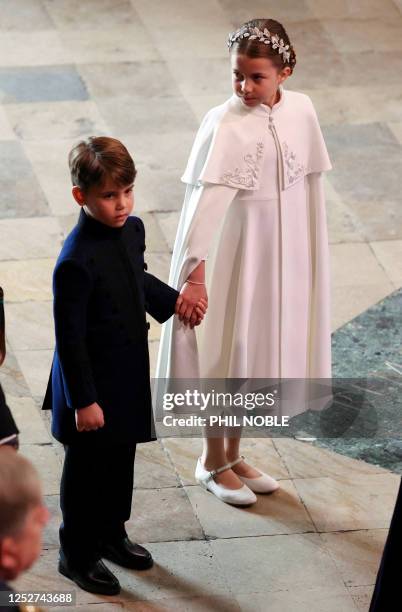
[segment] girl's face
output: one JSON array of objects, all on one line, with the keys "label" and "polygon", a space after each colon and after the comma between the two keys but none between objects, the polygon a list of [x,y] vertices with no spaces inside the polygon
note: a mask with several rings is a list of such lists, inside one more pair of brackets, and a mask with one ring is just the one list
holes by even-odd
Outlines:
[{"label": "girl's face", "polygon": [[232,82],[233,90],[246,106],[253,107],[263,103],[272,106],[275,102],[279,85],[292,73],[289,67],[279,70],[274,65],[271,59],[267,58],[251,58],[245,55],[234,52],[231,56],[232,72]]}]

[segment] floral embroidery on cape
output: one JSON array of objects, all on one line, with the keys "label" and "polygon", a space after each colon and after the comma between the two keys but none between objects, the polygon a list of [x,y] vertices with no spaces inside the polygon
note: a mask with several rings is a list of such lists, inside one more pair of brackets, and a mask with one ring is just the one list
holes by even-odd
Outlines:
[{"label": "floral embroidery on cape", "polygon": [[285,169],[287,176],[288,181],[290,184],[296,181],[300,176],[305,174],[305,167],[301,164],[297,162],[295,153],[289,149],[288,145],[284,140],[283,145],[283,153],[285,165]]},{"label": "floral embroidery on cape", "polygon": [[264,142],[258,142],[256,146],[256,155],[246,154],[244,157],[247,167],[239,168],[237,166],[233,172],[228,171],[222,175],[221,180],[224,184],[235,187],[252,188],[256,185],[260,168],[260,164],[259,163],[263,155],[264,146]]}]

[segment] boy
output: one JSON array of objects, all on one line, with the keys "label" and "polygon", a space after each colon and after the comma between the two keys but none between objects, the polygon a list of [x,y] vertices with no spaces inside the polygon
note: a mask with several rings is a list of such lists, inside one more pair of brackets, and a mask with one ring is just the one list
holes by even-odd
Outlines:
[{"label": "boy", "polygon": [[[43,502],[40,483],[37,472],[29,461],[9,448],[4,447],[0,452],[0,591],[10,594],[13,592],[5,581],[16,579],[22,572],[30,568],[40,555],[42,531],[49,518],[49,513]],[[12,609],[11,607],[3,607],[0,603],[0,609]],[[16,605],[14,609],[19,609]]]},{"label": "boy", "polygon": [[[43,407],[52,409],[52,434],[66,446],[61,486],[61,506],[63,522],[60,528],[60,548],[59,571],[84,589],[96,593],[112,595],[120,591],[119,582],[103,563],[101,557],[132,569],[148,569],[153,563],[150,552],[128,539],[124,524],[130,517],[133,483],[133,471],[136,443],[154,440],[150,387],[146,311],[160,322],[165,322],[182,302],[178,292],[145,271],[148,267],[144,262],[145,240],[144,226],[139,218],[129,216],[133,208],[133,187],[136,171],[133,160],[121,141],[106,137],[93,137],[75,146],[69,156],[74,199],[81,207],[79,221],[66,240],[56,264],[53,280],[56,345],[51,375]],[[197,323],[203,317],[204,304],[197,308]]]}]

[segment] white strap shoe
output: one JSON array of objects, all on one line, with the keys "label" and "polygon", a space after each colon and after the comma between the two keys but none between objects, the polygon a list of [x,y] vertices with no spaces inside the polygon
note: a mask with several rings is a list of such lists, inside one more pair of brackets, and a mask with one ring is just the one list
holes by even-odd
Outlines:
[{"label": "white strap shoe", "polygon": [[[258,470],[261,475],[255,478],[247,478],[238,474],[239,479],[252,491],[256,493],[269,493],[273,492],[278,489],[280,485],[274,478],[263,472]],[[241,456],[232,464],[245,460],[245,456]]]},{"label": "white strap shoe", "polygon": [[199,457],[196,468],[195,477],[198,483],[213,494],[222,501],[233,505],[242,506],[250,505],[258,501],[256,496],[251,490],[245,483],[240,489],[229,489],[217,483],[214,479],[216,475],[232,467],[236,464],[240,462],[242,458],[236,460],[221,467],[211,471],[206,470],[203,466]]}]

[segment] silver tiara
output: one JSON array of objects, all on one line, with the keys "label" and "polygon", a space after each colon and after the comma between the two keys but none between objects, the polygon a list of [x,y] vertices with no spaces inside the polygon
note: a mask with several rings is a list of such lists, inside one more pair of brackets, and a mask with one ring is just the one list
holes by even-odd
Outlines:
[{"label": "silver tiara", "polygon": [[285,45],[283,39],[280,39],[278,35],[270,33],[268,29],[261,30],[257,27],[246,28],[246,27],[241,29],[233,34],[229,35],[228,41],[227,43],[229,48],[240,39],[257,40],[267,45],[271,45],[272,49],[276,50],[277,48],[279,54],[282,54],[284,62],[290,63],[290,45]]}]

